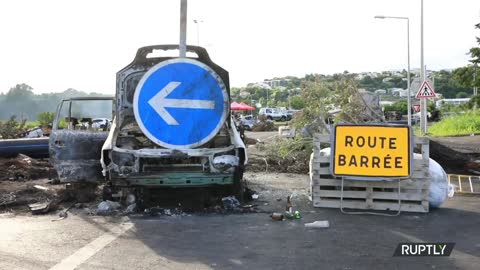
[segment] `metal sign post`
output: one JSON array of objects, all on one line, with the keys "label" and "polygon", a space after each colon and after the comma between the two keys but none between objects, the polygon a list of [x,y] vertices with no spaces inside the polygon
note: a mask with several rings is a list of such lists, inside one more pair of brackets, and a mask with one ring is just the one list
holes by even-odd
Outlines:
[{"label": "metal sign post", "polygon": [[185,58],[186,56],[186,41],[187,21],[187,0],[181,0],[180,17],[180,33],[179,52],[179,57],[181,58]]}]

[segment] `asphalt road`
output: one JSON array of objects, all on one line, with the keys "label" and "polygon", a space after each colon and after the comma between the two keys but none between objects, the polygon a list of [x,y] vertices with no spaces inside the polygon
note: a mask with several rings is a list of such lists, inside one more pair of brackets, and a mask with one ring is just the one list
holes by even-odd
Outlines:
[{"label": "asphalt road", "polygon": [[[72,210],[68,218],[60,221],[51,221],[56,215],[37,216],[4,214],[0,215],[0,269],[194,269],[410,269],[478,269],[480,264],[480,197],[457,196],[448,200],[441,209],[433,210],[428,214],[404,213],[397,217],[362,215],[344,215],[337,209],[321,209],[312,207],[305,195],[307,179],[306,175],[280,174],[250,174],[246,176],[260,196],[256,202],[259,206],[260,213],[242,214],[196,214],[180,216],[145,217],[141,215],[126,217],[112,217],[92,216],[79,209]],[[391,257],[399,242],[456,242],[451,257]],[[299,220],[272,221],[268,215],[273,211],[283,211],[285,206],[285,195],[294,192],[294,208],[301,211],[303,218]],[[327,219],[330,223],[329,229],[307,229],[303,223]]]}]

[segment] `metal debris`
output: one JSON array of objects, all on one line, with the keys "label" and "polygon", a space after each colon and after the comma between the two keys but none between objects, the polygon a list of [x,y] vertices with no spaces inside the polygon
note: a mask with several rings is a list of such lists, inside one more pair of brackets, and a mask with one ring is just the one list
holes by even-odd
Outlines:
[{"label": "metal debris", "polygon": [[54,204],[54,201],[49,201],[47,202],[38,203],[30,204],[28,205],[32,214],[36,215],[39,214],[44,214],[52,210],[57,206],[55,202]]},{"label": "metal debris", "polygon": [[49,189],[49,188],[39,185],[34,185],[34,188],[44,191],[48,191]]},{"label": "metal debris", "polygon": [[323,221],[315,221],[311,223],[305,223],[305,227],[310,228],[329,228],[329,221],[327,220]]},{"label": "metal debris", "polygon": [[239,207],[241,205],[239,201],[233,196],[228,196],[230,197],[226,197],[222,198],[222,202],[225,209],[232,210]]}]

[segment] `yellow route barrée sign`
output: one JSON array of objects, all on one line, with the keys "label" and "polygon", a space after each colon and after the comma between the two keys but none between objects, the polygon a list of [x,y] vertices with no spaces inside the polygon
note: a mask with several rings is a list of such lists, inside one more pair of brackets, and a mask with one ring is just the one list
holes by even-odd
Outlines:
[{"label": "yellow route barr\u00e9e sign", "polygon": [[409,126],[370,126],[348,125],[337,125],[335,128],[333,147],[333,163],[332,173],[336,176],[382,177],[392,178],[399,177],[409,177],[410,171],[412,152]]}]

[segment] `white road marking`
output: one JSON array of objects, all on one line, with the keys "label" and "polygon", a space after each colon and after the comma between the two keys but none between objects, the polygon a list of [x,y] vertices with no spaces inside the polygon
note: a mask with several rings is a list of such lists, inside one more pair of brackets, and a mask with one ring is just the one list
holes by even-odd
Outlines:
[{"label": "white road marking", "polygon": [[121,235],[133,227],[133,223],[125,223],[120,226],[112,228],[110,231],[105,233],[83,247],[79,249],[74,253],[57,264],[49,270],[65,270],[74,269],[83,263],[102,249]]}]

